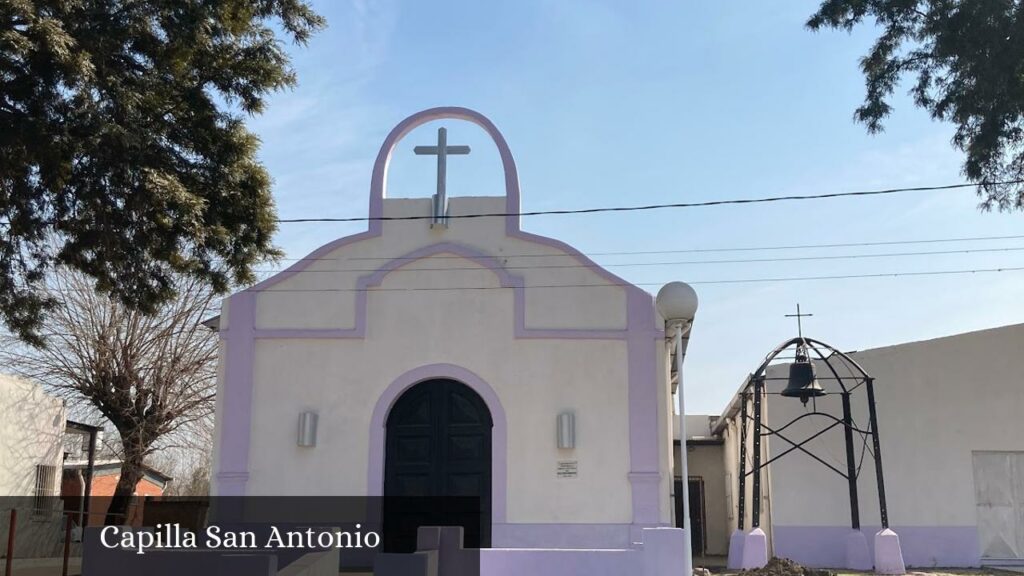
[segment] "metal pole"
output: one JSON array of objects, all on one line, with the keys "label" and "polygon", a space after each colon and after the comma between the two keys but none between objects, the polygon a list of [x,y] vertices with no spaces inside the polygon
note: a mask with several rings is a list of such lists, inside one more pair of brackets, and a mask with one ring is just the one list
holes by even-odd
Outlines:
[{"label": "metal pole", "polygon": [[688,575],[692,574],[692,538],[690,530],[690,520],[689,513],[690,509],[688,483],[688,453],[686,442],[685,412],[682,368],[683,362],[683,347],[682,343],[683,331],[683,322],[677,322],[674,339],[675,353],[675,364],[677,379],[677,393],[679,408],[680,451],[681,493],[677,497],[682,505],[682,525],[684,532],[684,566],[682,566],[682,574]]},{"label": "metal pole", "polygon": [[866,380],[866,390],[868,402],[870,422],[875,463],[876,476],[879,500],[881,525],[883,529],[889,528],[889,524],[885,493],[884,480],[877,419],[875,398],[873,384],[873,378],[868,377]]},{"label": "metal pole", "polygon": [[760,528],[761,493],[761,430],[762,394],[763,380],[759,376],[754,382],[754,408],[753,471],[752,518],[752,528]]},{"label": "metal pole", "polygon": [[741,425],[739,454],[738,493],[738,510],[737,527],[742,532],[745,522],[746,473],[746,451],[748,419],[747,409],[748,393],[744,390],[741,394]]},{"label": "metal pole", "polygon": [[437,191],[435,197],[435,212],[434,223],[447,224],[446,215],[447,200],[446,197],[446,164],[447,148],[446,129],[442,127],[438,129],[437,162]]},{"label": "metal pole", "polygon": [[858,491],[857,480],[856,461],[854,451],[850,394],[849,392],[842,392],[842,398],[843,420],[846,451],[847,473],[849,492],[851,520],[851,527],[856,530],[860,528]]},{"label": "metal pole", "polygon": [[66,519],[66,523],[64,545],[63,555],[62,576],[68,576],[68,567],[70,555],[72,524],[72,514],[67,514]]},{"label": "metal pole", "polygon": [[84,530],[88,523],[92,486],[94,475],[97,437],[97,431],[95,428],[89,431],[89,442],[87,472],[87,476],[85,480],[85,486],[84,501],[82,509],[84,517],[79,520],[84,534]]},{"label": "metal pole", "polygon": [[10,512],[9,529],[7,547],[7,555],[5,565],[5,576],[13,576],[13,560],[15,537],[17,518],[17,509],[12,508]]}]

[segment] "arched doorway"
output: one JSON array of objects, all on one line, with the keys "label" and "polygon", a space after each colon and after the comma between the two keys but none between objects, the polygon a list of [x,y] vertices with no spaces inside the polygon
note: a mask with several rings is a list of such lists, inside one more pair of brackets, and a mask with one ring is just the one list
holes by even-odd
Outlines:
[{"label": "arched doorway", "polygon": [[[418,383],[407,390],[396,400],[387,417],[386,430],[384,480],[384,547],[386,551],[410,552],[415,550],[416,527],[424,525],[462,525],[464,529],[466,547],[490,547],[492,437],[493,423],[490,412],[481,397],[465,384],[449,379],[433,379]],[[454,500],[443,504],[437,501],[395,500],[416,497],[468,497],[472,500]]]}]

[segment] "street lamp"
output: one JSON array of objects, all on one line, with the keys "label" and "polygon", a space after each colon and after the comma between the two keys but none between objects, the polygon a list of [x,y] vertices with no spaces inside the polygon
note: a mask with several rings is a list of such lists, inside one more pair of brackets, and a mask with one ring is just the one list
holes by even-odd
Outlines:
[{"label": "street lamp", "polygon": [[682,479],[680,493],[675,496],[681,503],[682,525],[684,532],[684,564],[682,574],[689,576],[692,572],[692,553],[690,529],[688,491],[688,473],[684,401],[682,371],[683,353],[683,336],[690,331],[694,317],[698,307],[698,298],[695,291],[688,284],[676,281],[667,284],[659,290],[656,300],[657,309],[666,323],[666,336],[671,330],[675,354],[675,370],[678,380],[677,390],[679,410],[680,452],[680,468]]}]

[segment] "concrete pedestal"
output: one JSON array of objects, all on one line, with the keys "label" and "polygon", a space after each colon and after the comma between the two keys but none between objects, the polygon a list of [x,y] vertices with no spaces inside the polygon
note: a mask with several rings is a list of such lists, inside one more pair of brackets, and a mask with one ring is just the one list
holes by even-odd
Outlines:
[{"label": "concrete pedestal", "polygon": [[874,560],[875,572],[881,574],[905,574],[906,571],[898,535],[890,529],[883,529],[875,535]]},{"label": "concrete pedestal", "polygon": [[742,561],[743,547],[745,540],[745,535],[743,531],[737,529],[733,531],[730,537],[727,564],[727,568],[731,570],[738,570]]},{"label": "concrete pedestal", "polygon": [[755,528],[743,535],[742,550],[740,554],[740,560],[739,564],[736,568],[743,570],[755,569],[763,567],[767,564],[768,559],[767,544],[766,536],[763,530],[759,528]]},{"label": "concrete pedestal", "polygon": [[852,530],[847,536],[845,544],[846,548],[846,568],[861,571],[870,571],[873,567],[873,561],[868,546],[867,538],[863,532],[859,530]]}]

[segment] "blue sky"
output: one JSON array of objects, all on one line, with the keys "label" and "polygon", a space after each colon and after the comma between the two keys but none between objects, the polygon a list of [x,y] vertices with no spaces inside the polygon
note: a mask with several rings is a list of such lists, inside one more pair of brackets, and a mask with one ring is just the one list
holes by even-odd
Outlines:
[{"label": "blue sky", "polygon": [[[363,1],[315,3],[330,25],[306,47],[292,49],[299,87],[272,97],[267,112],[250,123],[263,140],[261,156],[274,178],[280,218],[365,216],[371,165],[383,138],[398,121],[421,109],[442,105],[470,106],[491,118],[507,138],[520,170],[523,211],[644,204],[960,183],[961,154],[948,146],[953,127],[934,122],[899,92],[886,132],[872,137],[850,119],[864,92],[857,61],[873,40],[873,30],[813,33],[802,27],[816,2],[715,2],[564,0],[405,2]],[[805,321],[805,332],[849,351],[1024,321],[1024,271],[968,275],[734,284],[695,284],[701,300],[686,365],[687,413],[718,413],[743,379],[777,343],[796,333],[790,314],[797,302],[816,316]],[[1024,214],[980,213],[973,192],[963,190],[865,198],[648,212],[524,218],[524,230],[557,237],[588,253],[952,238],[1024,234]],[[636,283],[854,274],[1024,266],[1024,250],[982,253],[841,260],[611,267],[618,275]],[[449,161],[450,195],[502,194],[500,166],[492,143],[473,125],[448,121],[449,142],[472,145],[473,154]],[[1024,247],[1023,239],[907,246],[700,254],[594,256],[601,264],[616,264]],[[411,146],[433,141],[435,124],[411,133],[396,153],[389,177],[389,196],[430,196],[434,185],[433,162],[412,155]],[[276,242],[296,259],[323,243],[366,227],[360,224],[282,224]]]}]

